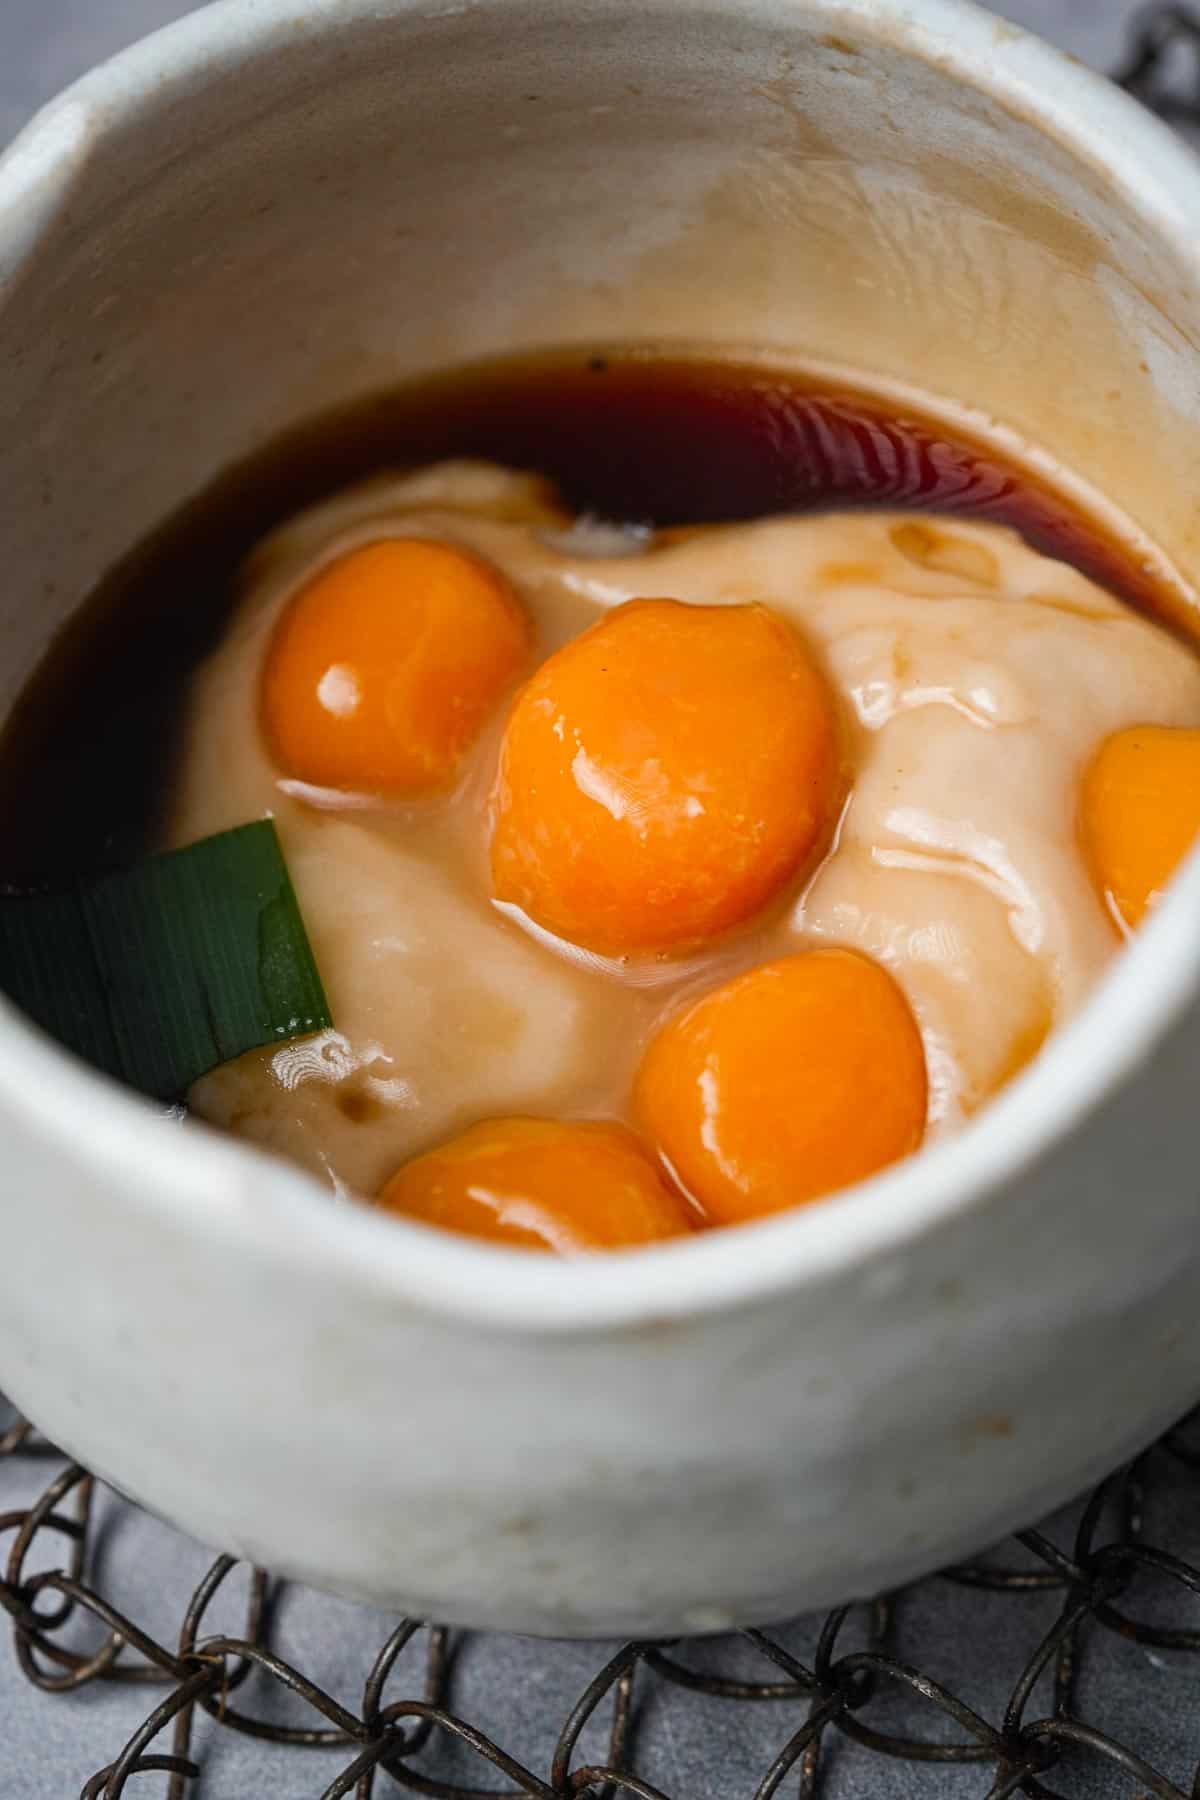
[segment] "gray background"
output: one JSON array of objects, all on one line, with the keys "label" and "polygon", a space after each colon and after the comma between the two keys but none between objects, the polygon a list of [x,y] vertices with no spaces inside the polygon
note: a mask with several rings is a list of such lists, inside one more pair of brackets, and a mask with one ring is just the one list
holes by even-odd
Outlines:
[{"label": "gray background", "polygon": [[[94,1771],[114,1757],[154,1701],[146,1691],[94,1688],[74,1697],[46,1697],[27,1687],[0,1646],[0,1800],[70,1800]],[[1014,1679],[1055,1614],[1052,1598],[994,1598],[934,1581],[907,1597],[900,1612],[901,1653],[956,1689],[986,1716],[996,1719]],[[181,0],[0,0],[0,144],[13,135],[37,105],[84,69],[132,40],[192,9]],[[680,1800],[726,1800],[750,1794],[776,1751],[800,1722],[793,1708],[702,1703],[686,1692],[652,1687],[645,1709],[638,1769]],[[544,1773],[553,1740],[571,1702],[604,1660],[600,1647],[472,1638],[463,1645],[455,1668],[454,1708]],[[1082,1712],[1187,1786],[1200,1681],[1192,1661],[1104,1637],[1088,1652],[1080,1698]],[[201,1548],[112,1500],[106,1502],[100,1577],[105,1591],[149,1629],[171,1642],[187,1595],[210,1559]],[[276,1640],[281,1651],[355,1708],[367,1666],[394,1621],[293,1590],[282,1598]],[[197,1800],[312,1800],[348,1759],[274,1750],[202,1725],[199,1736],[206,1769]],[[899,1765],[843,1751],[835,1757],[827,1790],[831,1800],[943,1800],[986,1792],[982,1772]],[[1000,10],[1105,68],[1118,58],[1131,7],[1126,0],[1010,0]],[[1184,1478],[1162,1460],[1150,1520],[1153,1535],[1181,1555],[1200,1561],[1200,1477]],[[47,1464],[0,1462],[0,1512],[26,1504],[48,1480]],[[1054,1780],[1067,1795],[1129,1795],[1131,1788],[1090,1767]],[[724,1644],[695,1652],[727,1670],[746,1663],[746,1650]],[[446,1770],[483,1786],[498,1785],[477,1765],[451,1761]],[[811,1654],[814,1627],[801,1623],[790,1637],[801,1652]],[[162,1793],[160,1776],[132,1784],[138,1796]],[[214,1615],[213,1626],[237,1628],[231,1605]],[[1175,1605],[1174,1623],[1197,1622],[1178,1601]],[[393,1694],[405,1688],[404,1675],[416,1662],[402,1664]],[[1070,1522],[1062,1519],[1050,1527],[1061,1542]],[[259,1692],[253,1701],[270,1708],[275,1696]]]}]

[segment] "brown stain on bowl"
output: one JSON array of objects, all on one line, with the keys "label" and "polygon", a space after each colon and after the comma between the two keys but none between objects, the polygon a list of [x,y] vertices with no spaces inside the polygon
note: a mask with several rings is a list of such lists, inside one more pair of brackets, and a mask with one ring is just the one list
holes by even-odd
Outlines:
[{"label": "brown stain on bowl", "polygon": [[517,1538],[526,1538],[532,1536],[537,1528],[537,1521],[532,1515],[521,1514],[504,1521],[499,1528],[500,1535]]},{"label": "brown stain on bowl", "polygon": [[1076,273],[1087,277],[1111,263],[1111,246],[1084,218],[1068,211],[1048,193],[1040,193],[1033,187],[1020,188],[978,164],[969,165],[940,156],[924,158],[915,167],[932,192],[992,221],[1019,238],[1043,248]]},{"label": "brown stain on bowl", "polygon": [[1011,1440],[1016,1434],[1015,1420],[1008,1414],[987,1412],[977,1415],[966,1423],[962,1431],[964,1451],[971,1451],[982,1441],[1000,1441]]}]

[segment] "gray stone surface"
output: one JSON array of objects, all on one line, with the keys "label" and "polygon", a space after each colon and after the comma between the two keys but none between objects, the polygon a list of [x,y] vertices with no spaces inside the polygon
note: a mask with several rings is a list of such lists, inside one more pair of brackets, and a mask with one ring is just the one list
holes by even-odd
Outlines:
[{"label": "gray stone surface", "polygon": [[[0,1647],[0,1800],[70,1800],[92,1772],[114,1756],[149,1707],[145,1690],[92,1689],[76,1697],[45,1697],[30,1690]],[[138,36],[191,9],[179,0],[0,0],[0,143],[12,135],[42,101],[85,68]],[[774,1753],[799,1723],[795,1709],[707,1703],[682,1691],[653,1690],[643,1722],[643,1773],[682,1800],[726,1800],[751,1793]],[[1055,1611],[1047,1598],[997,1599],[930,1582],[904,1603],[900,1649],[992,1718]],[[603,1661],[599,1648],[472,1639],[459,1659],[454,1692],[455,1708],[542,1771],[566,1707]],[[1081,1699],[1086,1712],[1187,1785],[1198,1690],[1192,1662],[1105,1638],[1089,1654]],[[183,1601],[208,1560],[203,1549],[111,1501],[100,1576],[112,1598],[169,1641],[176,1630]],[[386,1636],[390,1620],[302,1593],[285,1597],[280,1622],[280,1650],[353,1705],[369,1658]],[[199,1734],[207,1765],[198,1800],[313,1800],[346,1760],[280,1752],[205,1725]],[[985,1792],[981,1771],[894,1764],[841,1752],[832,1766],[827,1800],[946,1800]],[[1009,0],[1002,10],[1103,67],[1114,62],[1131,9],[1125,0]],[[1178,1553],[1200,1560],[1199,1482],[1166,1478],[1156,1500],[1158,1535]],[[44,1465],[0,1461],[0,1513],[27,1502],[46,1478]],[[1098,1767],[1054,1784],[1074,1795],[1130,1794]],[[729,1665],[746,1652],[726,1647],[699,1652]],[[131,1793],[160,1794],[161,1777],[135,1782]],[[793,1640],[811,1652],[813,1626],[800,1625]],[[454,1766],[479,1785],[496,1785],[460,1760]]]}]

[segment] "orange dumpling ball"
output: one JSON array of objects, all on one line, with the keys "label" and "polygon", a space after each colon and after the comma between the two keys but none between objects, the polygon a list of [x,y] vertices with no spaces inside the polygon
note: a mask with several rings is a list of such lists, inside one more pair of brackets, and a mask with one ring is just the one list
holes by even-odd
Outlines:
[{"label": "orange dumpling ball", "polygon": [[517,1247],[564,1254],[622,1249],[687,1235],[697,1222],[687,1202],[669,1186],[633,1132],[616,1123],[509,1118],[485,1121],[405,1165],[382,1192],[379,1203],[385,1209],[442,1229]]},{"label": "orange dumpling ball", "polygon": [[524,608],[504,578],[483,559],[451,545],[415,537],[377,541],[343,556],[316,576],[287,606],[274,632],[261,679],[261,711],[265,733],[276,761],[288,776],[314,786],[392,796],[420,795],[451,782],[461,759],[527,660],[532,633]]},{"label": "orange dumpling ball", "polygon": [[763,605],[702,606],[655,598],[625,603],[549,658],[518,696],[506,731],[495,798],[492,870],[496,895],[563,939],[609,954],[684,949],[742,923],[771,899],[813,855],[832,822],[839,794],[838,737],[833,703],[824,679],[791,626]]},{"label": "orange dumpling ball", "polygon": [[927,1074],[921,1035],[903,992],[884,967],[854,951],[831,947],[761,965],[707,994],[666,1024],[645,1053],[636,1083],[635,1114],[682,1184],[713,1224],[729,1225],[799,1205],[868,1177],[920,1147],[927,1114]]},{"label": "orange dumpling ball", "polygon": [[1134,930],[1154,906],[1171,877],[1200,836],[1200,729],[1140,726],[1118,732],[1104,741],[1086,772],[1082,789],[1081,826],[1084,846],[1095,882],[1120,923]]}]

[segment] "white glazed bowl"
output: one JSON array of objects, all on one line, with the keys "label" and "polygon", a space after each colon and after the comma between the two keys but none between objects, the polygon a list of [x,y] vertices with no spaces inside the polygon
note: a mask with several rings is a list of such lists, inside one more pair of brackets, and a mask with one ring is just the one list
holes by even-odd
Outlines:
[{"label": "white glazed bowl", "polygon": [[[0,1016],[0,1384],[62,1444],[129,1493],[204,1539],[328,1587],[460,1622],[557,1633],[698,1632],[863,1595],[961,1554],[1032,1518],[1147,1441],[1200,1393],[1200,1227],[1195,1164],[1200,1026],[1200,866],[1194,865],[1080,1021],[960,1139],[828,1204],[676,1248],[570,1266],[471,1246],[330,1203],[301,1176],[198,1128],[183,1134],[46,1043],[7,1007]],[[943,0],[497,0],[430,7],[407,0],[226,0],[106,67],[44,113],[0,167],[0,703],[7,704],[57,626],[108,564],[225,464],[311,412],[409,373],[486,350],[631,337],[762,348],[859,367],[883,385],[912,384],[1036,442],[1125,511],[1184,572],[1200,567],[1200,179],[1192,158],[1134,104],[1011,27]]]}]

